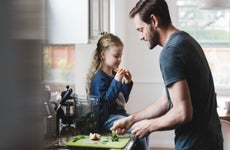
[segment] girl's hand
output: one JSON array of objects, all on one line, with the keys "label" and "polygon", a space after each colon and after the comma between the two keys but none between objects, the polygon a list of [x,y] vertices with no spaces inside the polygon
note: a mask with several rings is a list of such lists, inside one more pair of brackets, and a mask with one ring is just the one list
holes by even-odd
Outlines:
[{"label": "girl's hand", "polygon": [[125,72],[124,79],[126,84],[132,81],[132,77],[131,73],[127,70],[125,70]]},{"label": "girl's hand", "polygon": [[118,81],[121,82],[122,82],[122,80],[125,75],[125,70],[123,69],[119,69],[116,74],[114,78]]}]

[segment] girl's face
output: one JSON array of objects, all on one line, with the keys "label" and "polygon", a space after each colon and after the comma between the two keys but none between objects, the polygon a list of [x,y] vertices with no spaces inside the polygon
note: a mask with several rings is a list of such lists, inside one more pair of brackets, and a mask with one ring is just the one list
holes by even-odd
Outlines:
[{"label": "girl's face", "polygon": [[123,51],[123,47],[121,46],[111,46],[107,49],[109,50],[102,51],[102,56],[104,63],[103,61],[103,66],[112,69],[118,68],[121,62],[122,53]]}]

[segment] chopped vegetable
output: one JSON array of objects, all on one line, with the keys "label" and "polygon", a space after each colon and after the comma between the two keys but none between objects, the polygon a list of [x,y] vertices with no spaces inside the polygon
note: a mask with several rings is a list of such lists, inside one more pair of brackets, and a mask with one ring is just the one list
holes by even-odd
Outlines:
[{"label": "chopped vegetable", "polygon": [[119,138],[115,132],[112,132],[112,136],[111,139],[113,142],[118,141],[119,141]]}]

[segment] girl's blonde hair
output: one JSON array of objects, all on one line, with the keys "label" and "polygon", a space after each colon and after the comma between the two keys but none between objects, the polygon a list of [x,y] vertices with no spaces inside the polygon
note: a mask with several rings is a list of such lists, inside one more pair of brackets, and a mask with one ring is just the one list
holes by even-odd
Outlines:
[{"label": "girl's blonde hair", "polygon": [[110,33],[103,33],[99,40],[98,39],[97,47],[94,52],[92,62],[87,75],[86,84],[86,92],[89,96],[91,92],[91,82],[94,76],[102,67],[102,63],[101,52],[107,50],[111,46],[124,46],[122,42],[119,37],[116,36]]}]

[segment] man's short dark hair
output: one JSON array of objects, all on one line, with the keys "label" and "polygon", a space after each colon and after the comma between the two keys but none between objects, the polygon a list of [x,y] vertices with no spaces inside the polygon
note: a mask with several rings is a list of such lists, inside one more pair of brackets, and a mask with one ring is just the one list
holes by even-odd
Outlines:
[{"label": "man's short dark hair", "polygon": [[150,24],[151,22],[150,16],[153,14],[157,16],[160,19],[162,27],[163,26],[169,26],[167,25],[171,24],[171,20],[169,12],[168,6],[165,0],[139,0],[134,8],[130,11],[129,16],[130,14],[130,18],[132,18],[137,14],[139,14],[142,21],[147,22],[145,23]]}]

